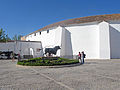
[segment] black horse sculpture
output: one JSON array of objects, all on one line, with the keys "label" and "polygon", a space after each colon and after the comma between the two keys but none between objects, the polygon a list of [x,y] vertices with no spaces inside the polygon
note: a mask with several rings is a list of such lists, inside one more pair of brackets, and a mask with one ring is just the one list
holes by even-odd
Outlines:
[{"label": "black horse sculpture", "polygon": [[50,55],[52,54],[56,55],[58,49],[61,49],[60,46],[56,46],[53,48],[45,48],[45,54],[49,53],[48,54],[48,56],[52,56]]}]

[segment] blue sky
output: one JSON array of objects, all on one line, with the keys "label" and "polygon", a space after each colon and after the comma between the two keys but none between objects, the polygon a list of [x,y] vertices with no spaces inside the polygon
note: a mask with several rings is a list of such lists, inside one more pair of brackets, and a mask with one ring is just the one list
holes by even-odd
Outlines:
[{"label": "blue sky", "polygon": [[9,37],[13,37],[15,34],[20,35],[26,35],[43,27],[50,24],[61,21],[74,18],[89,16],[95,15],[110,14],[116,13],[120,13],[120,0],[0,0],[0,28],[3,28],[9,36]]}]

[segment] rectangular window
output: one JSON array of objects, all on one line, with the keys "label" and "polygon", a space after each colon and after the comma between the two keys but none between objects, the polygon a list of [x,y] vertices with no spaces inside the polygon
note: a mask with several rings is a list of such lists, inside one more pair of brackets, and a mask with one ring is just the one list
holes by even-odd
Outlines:
[{"label": "rectangular window", "polygon": [[34,36],[36,36],[36,33],[34,33]]},{"label": "rectangular window", "polygon": [[41,36],[41,32],[39,32],[40,34]]},{"label": "rectangular window", "polygon": [[38,48],[36,50],[37,52],[41,52],[39,51],[42,49]]},{"label": "rectangular window", "polygon": [[49,33],[49,30],[47,30],[47,33]]}]

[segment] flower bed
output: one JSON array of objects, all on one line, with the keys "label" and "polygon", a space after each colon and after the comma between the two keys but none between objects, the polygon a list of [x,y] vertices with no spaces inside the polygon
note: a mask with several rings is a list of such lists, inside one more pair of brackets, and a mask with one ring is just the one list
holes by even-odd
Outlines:
[{"label": "flower bed", "polygon": [[78,63],[80,62],[78,60],[70,59],[61,58],[53,59],[50,58],[50,59],[47,58],[45,59],[41,57],[37,58],[34,58],[26,60],[20,61],[17,62],[18,65],[31,66],[48,66],[61,65],[65,65]]}]

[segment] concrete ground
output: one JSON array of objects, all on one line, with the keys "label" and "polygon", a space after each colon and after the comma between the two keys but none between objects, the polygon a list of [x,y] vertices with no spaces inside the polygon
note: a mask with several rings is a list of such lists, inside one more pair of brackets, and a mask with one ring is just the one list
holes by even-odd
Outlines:
[{"label": "concrete ground", "polygon": [[119,59],[117,60],[86,60],[86,61],[84,65],[79,65],[71,67],[64,67],[54,68],[38,67],[40,66],[34,67],[26,67],[16,66],[16,62],[18,61],[13,62],[10,60],[0,60],[0,90],[120,90],[120,61]]}]

